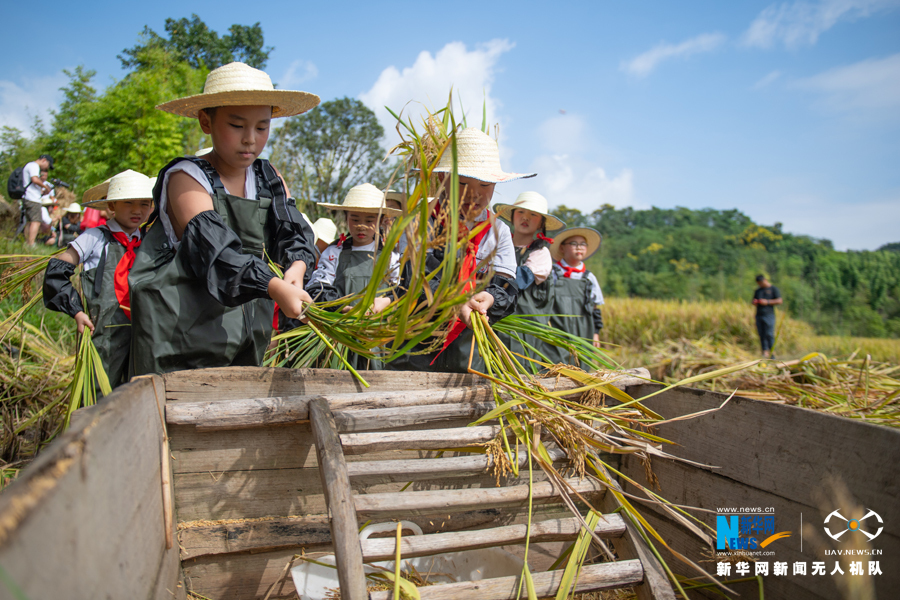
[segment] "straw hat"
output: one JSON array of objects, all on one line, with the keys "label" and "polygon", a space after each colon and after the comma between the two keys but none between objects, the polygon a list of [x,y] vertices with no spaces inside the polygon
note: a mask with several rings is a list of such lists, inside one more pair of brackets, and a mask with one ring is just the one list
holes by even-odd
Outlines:
[{"label": "straw hat", "polygon": [[[534,177],[536,173],[523,174],[504,172],[500,165],[499,150],[497,142],[478,128],[468,128],[456,134],[457,154],[457,167],[459,175],[469,177],[489,183],[497,183],[510,181],[518,179]],[[452,151],[448,146],[433,172],[452,173]]]},{"label": "straw hat", "polygon": [[600,246],[602,238],[601,234],[595,230],[590,228],[576,227],[570,228],[556,234],[550,248],[552,258],[557,261],[562,260],[563,256],[561,246],[570,238],[576,236],[580,236],[584,237],[588,245],[587,253],[585,259],[594,254]]},{"label": "straw hat", "polygon": [[[85,192],[85,199],[83,199],[85,206],[98,205],[116,201],[153,199],[153,188],[156,178],[150,178],[145,175],[129,169],[112,177],[108,181]],[[95,190],[94,194],[102,194],[97,200],[86,200],[87,195]],[[106,190],[99,189],[106,185]]]},{"label": "straw hat", "polygon": [[83,213],[83,208],[76,202],[72,202],[67,208],[66,206],[65,212],[70,213],[79,213],[79,214]]},{"label": "straw hat", "polygon": [[368,183],[355,186],[349,191],[342,204],[319,203],[319,206],[335,210],[341,210],[349,212],[375,213],[379,213],[389,217],[396,217],[402,214],[400,210],[388,208],[385,203],[385,193],[373,185]]},{"label": "straw hat", "polygon": [[88,203],[97,201],[106,198],[108,191],[109,184],[111,179],[107,179],[102,183],[92,187],[84,192],[82,201],[86,204]]},{"label": "straw hat", "polygon": [[212,147],[208,147],[200,150],[196,152],[194,156],[199,157],[201,157],[211,153],[213,149]]},{"label": "straw hat", "polygon": [[184,117],[196,118],[200,109],[224,106],[272,106],[272,117],[284,117],[301,114],[319,105],[320,99],[317,95],[300,91],[276,90],[273,85],[269,76],[264,72],[239,62],[232,62],[210,72],[207,77],[203,93],[170,101],[159,105],[155,108]]},{"label": "straw hat", "polygon": [[337,227],[331,219],[325,218],[324,217],[319,219],[313,224],[313,228],[318,240],[322,240],[329,244],[333,243],[337,237]]},{"label": "straw hat", "polygon": [[546,231],[553,231],[561,229],[565,227],[565,223],[556,217],[549,214],[548,205],[546,198],[536,192],[524,192],[518,196],[513,204],[505,204],[499,203],[494,206],[494,211],[497,217],[512,223],[514,209],[521,209],[533,212],[545,216]]},{"label": "straw hat", "polygon": [[386,189],[384,192],[386,201],[391,200],[399,202],[402,211],[405,209],[407,199],[406,194],[390,189]]}]

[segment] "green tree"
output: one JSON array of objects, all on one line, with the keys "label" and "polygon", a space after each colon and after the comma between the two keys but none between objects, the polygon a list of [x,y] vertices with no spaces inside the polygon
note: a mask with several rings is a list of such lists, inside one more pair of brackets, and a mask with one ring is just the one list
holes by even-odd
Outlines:
[{"label": "green tree", "polygon": [[295,198],[301,201],[301,209],[312,219],[328,215],[317,207],[317,202],[340,203],[351,187],[367,182],[381,188],[386,187],[391,175],[390,167],[382,165],[385,152],[378,142],[385,133],[374,113],[359,100],[346,97],[326,102],[305,114],[289,118],[273,135],[271,160],[283,175]]},{"label": "green tree", "polygon": [[91,151],[90,134],[84,127],[97,100],[97,93],[91,82],[96,72],[79,65],[72,71],[66,70],[62,71],[69,77],[69,84],[61,89],[64,97],[57,110],[53,111],[53,117],[47,141],[48,152],[54,159],[54,176],[64,180],[77,189],[83,189],[94,182],[83,180],[81,167],[88,162]]},{"label": "green tree", "polygon": [[150,28],[145,26],[137,45],[124,51],[118,56],[124,68],[134,68],[139,69],[147,67],[148,49],[161,49],[171,53],[179,60],[183,60],[196,69],[214,69],[225,64],[235,61],[243,62],[255,68],[264,69],[273,47],[264,47],[264,37],[259,21],[251,26],[233,24],[229,29],[229,33],[221,37],[207,26],[195,13],[191,18],[166,19],[165,28],[168,37],[163,37]]}]

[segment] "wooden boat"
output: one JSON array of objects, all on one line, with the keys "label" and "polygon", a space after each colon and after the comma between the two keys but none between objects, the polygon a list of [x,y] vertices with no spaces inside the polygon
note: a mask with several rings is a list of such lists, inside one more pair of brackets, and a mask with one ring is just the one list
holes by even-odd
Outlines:
[{"label": "wooden boat", "polygon": [[[366,560],[393,556],[394,538],[346,544],[357,532],[334,532],[335,524],[401,518],[415,520],[425,532],[420,543],[441,550],[501,544],[510,550],[523,536],[522,479],[507,478],[499,489],[480,456],[432,458],[438,449],[489,440],[492,432],[464,426],[488,408],[489,396],[472,376],[434,373],[368,372],[369,390],[342,371],[232,368],[191,371],[137,378],[91,408],[77,411],[71,428],[48,448],[0,496],[0,599],[95,598],[185,598],[188,589],[207,598],[297,598],[288,570],[296,554],[334,550],[338,557],[358,551]],[[765,576],[765,597],[795,600],[842,597],[838,584],[870,582],[881,599],[900,595],[900,476],[900,431],[781,404],[735,398],[714,414],[661,426],[659,433],[680,444],[670,452],[707,467],[661,460],[651,463],[663,496],[672,502],[706,508],[702,518],[715,528],[717,509],[759,508],[775,516],[776,529],[792,534],[771,544],[771,561],[807,562],[807,575]],[[619,560],[583,573],[587,589],[632,585],[640,598],[675,598],[658,565],[599,486],[575,480],[572,484],[612,517],[596,531],[614,543]],[[848,516],[858,506],[878,512],[884,531],[867,545],[875,554],[851,560],[879,560],[882,574],[871,577],[811,575],[812,562],[824,560],[830,573],[838,557],[825,555],[825,517],[835,509]],[[552,489],[535,492],[535,531],[529,561],[535,572],[545,570],[578,528]],[[721,406],[725,395],[689,389],[671,389],[646,402],[667,419]],[[710,549],[654,505],[645,505],[644,513],[672,547],[698,562],[708,558]],[[487,584],[466,588],[422,587],[423,598],[509,597],[509,583]],[[645,465],[626,455],[619,464],[624,475],[646,483]],[[757,598],[756,580],[730,585],[743,598]],[[638,398],[660,388],[645,383],[627,388]],[[535,580],[545,593],[553,593],[552,575]],[[410,535],[402,541],[407,551],[424,551]],[[694,576],[687,566],[666,556],[675,571]],[[851,533],[841,537],[841,549],[862,541]],[[835,495],[832,480],[846,488],[848,498]],[[716,560],[699,563],[715,574]]]}]

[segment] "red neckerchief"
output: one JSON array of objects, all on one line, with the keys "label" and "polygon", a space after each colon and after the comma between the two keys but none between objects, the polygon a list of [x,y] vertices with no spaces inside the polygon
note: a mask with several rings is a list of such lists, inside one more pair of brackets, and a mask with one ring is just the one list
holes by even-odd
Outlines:
[{"label": "red neckerchief", "polygon": [[114,232],[110,231],[114,239],[125,247],[126,251],[124,255],[117,264],[114,275],[114,286],[116,297],[126,316],[131,319],[130,299],[129,290],[128,275],[135,261],[135,249],[141,245],[141,239],[137,237],[130,237],[123,232]]},{"label": "red neckerchief", "polygon": [[568,266],[562,263],[564,262],[559,260],[557,264],[565,271],[563,278],[570,278],[573,273],[584,273],[586,270],[586,266],[583,262],[581,268],[577,268]]},{"label": "red neckerchief", "polygon": [[[476,283],[474,275],[477,265],[476,256],[482,241],[492,227],[492,212],[487,209],[486,225],[473,237],[469,240],[459,273],[458,282],[466,281],[463,290],[465,294],[475,288]],[[450,329],[441,351],[436,355],[431,364],[435,362],[438,356],[459,336],[466,327],[465,323],[457,317]],[[469,232],[468,227],[462,226],[460,230],[460,237],[468,236]],[[483,225],[479,224],[476,229]]]},{"label": "red neckerchief", "polygon": [[549,238],[540,232],[537,232],[536,237],[537,239],[542,240],[548,243],[548,244],[552,244],[553,242],[553,238]]}]

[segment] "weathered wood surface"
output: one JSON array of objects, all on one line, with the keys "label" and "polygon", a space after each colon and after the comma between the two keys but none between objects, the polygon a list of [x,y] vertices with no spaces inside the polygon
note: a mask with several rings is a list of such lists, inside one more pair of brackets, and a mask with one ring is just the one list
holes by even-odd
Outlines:
[{"label": "weathered wood surface", "polygon": [[326,400],[319,398],[309,404],[310,420],[315,438],[319,469],[327,504],[336,562],[342,597],[351,600],[363,600],[367,598],[366,580],[363,568],[363,560],[358,535],[358,525],[356,512],[353,503],[353,495],[339,436],[332,412]]},{"label": "weathered wood surface", "polygon": [[[461,598],[476,598],[480,600],[512,600],[518,597],[520,577],[503,577],[470,582],[428,586],[419,589],[422,600],[457,600]],[[575,593],[626,587],[642,581],[643,571],[639,560],[627,560],[613,563],[605,563],[585,566],[580,570],[575,587]],[[555,596],[563,575],[563,570],[554,571],[532,574],[537,598],[543,598]],[[393,592],[371,592],[369,600],[390,600],[393,596]]]},{"label": "weathered wood surface", "polygon": [[336,424],[340,433],[371,431],[387,429],[396,429],[402,427],[431,425],[437,422],[465,419],[470,422],[484,415],[495,407],[495,402],[478,402],[476,403],[433,404],[418,405],[413,408],[408,407],[358,410],[343,410],[334,412]]},{"label": "weathered wood surface", "polygon": [[[529,485],[514,485],[516,486],[493,488],[472,488],[463,490],[409,491],[402,494],[390,493],[374,493],[354,496],[354,502],[358,515],[370,518],[380,518],[396,516],[449,513],[479,508],[492,508],[507,507],[514,510],[520,504],[529,500]],[[548,481],[533,484],[532,503],[552,502],[560,495],[556,485]],[[583,495],[594,495],[606,489],[593,479],[572,478],[566,480],[570,488]]]},{"label": "weathered wood surface", "polygon": [[[408,558],[450,552],[525,543],[528,528],[527,523],[486,529],[425,535],[407,535],[401,539],[401,557]],[[529,538],[532,543],[572,540],[576,537],[582,526],[579,520],[571,518],[543,521],[533,521]],[[391,538],[362,540],[362,552],[366,562],[393,560],[396,549],[396,540]],[[621,517],[617,514],[605,514],[595,529],[595,533],[602,538],[620,537],[625,531],[625,526]]]},{"label": "weathered wood surface", "polygon": [[[768,561],[807,562],[822,560],[816,540],[827,540],[821,522],[831,510],[842,508],[828,481],[833,478],[843,482],[857,505],[877,511],[884,521],[884,532],[871,544],[889,556],[900,555],[900,471],[900,431],[809,410],[768,402],[735,398],[719,411],[696,419],[660,426],[659,434],[681,445],[666,448],[675,455],[720,466],[716,469],[703,469],[655,459],[652,466],[660,482],[662,495],[671,501],[712,510],[722,507],[762,506],[775,508],[776,531],[792,531],[791,537],[775,542],[769,547],[776,555]],[[672,390],[645,403],[668,419],[719,406],[726,395],[686,389]],[[839,596],[831,577],[770,577],[766,579],[766,597],[800,599]],[[696,560],[704,548],[692,536],[680,530],[680,525],[668,524],[665,531],[674,536],[675,544]],[[884,575],[874,578],[878,597],[900,590],[900,570],[884,571]],[[627,475],[645,483],[643,467],[630,457],[622,463]],[[799,529],[801,512],[806,528],[801,554]],[[699,513],[699,517],[715,528],[715,514]],[[634,392],[637,397],[659,388],[649,385]],[[829,573],[834,567],[834,557],[825,559]],[[700,563],[713,571],[716,563]],[[679,572],[688,572],[673,562]]]},{"label": "weathered wood surface", "polygon": [[[494,461],[487,455],[464,455],[455,457],[396,460],[377,460],[353,462],[348,463],[348,473],[351,478],[371,483],[384,482],[404,482],[447,477],[463,477],[485,472]],[[568,456],[562,449],[549,449],[548,453],[554,462],[563,461]],[[519,467],[527,466],[528,453],[521,450],[518,454]]]},{"label": "weathered wood surface", "polygon": [[[181,521],[257,518],[276,516],[305,516],[325,513],[325,504],[322,487],[317,468],[241,471],[228,471],[220,473],[194,473],[175,475],[174,481],[177,518]],[[414,490],[458,490],[492,488],[496,485],[494,475],[485,473],[466,478],[436,478],[415,482],[403,495],[409,494]],[[397,492],[406,484],[398,482],[367,485],[354,484],[355,491],[367,494]],[[527,472],[520,478],[501,479],[501,483],[513,484],[527,482]],[[536,481],[544,478],[543,473],[535,473]]]},{"label": "weathered wood surface", "polygon": [[[119,388],[97,405],[83,411],[73,427],[55,441],[0,496],[0,564],[29,598],[184,598],[177,547],[167,551],[164,526],[160,447],[162,427],[153,384],[162,391],[162,380],[149,376]],[[0,584],[0,599],[13,598],[9,589]]]},{"label": "weathered wood surface", "polygon": [[[318,550],[325,548],[331,549],[331,536],[327,514],[300,517],[282,517],[276,518],[189,522],[181,524],[177,535],[183,559],[216,554],[227,554],[251,551],[255,553],[286,548],[314,547]],[[411,517],[427,534],[475,528],[482,528],[516,522],[525,518],[499,509],[488,509],[425,517]],[[535,506],[534,520],[567,518],[568,510],[561,505]]]},{"label": "weathered wood surface", "polygon": [[384,371],[367,371],[364,376],[371,387],[365,388],[349,371],[325,369],[300,369],[245,367],[227,367],[173,372],[164,375],[167,400],[171,402],[219,400],[383,391],[390,392],[419,389],[461,387],[476,385],[476,378],[472,375],[424,372],[405,372],[398,376],[398,372]]},{"label": "weathered wood surface", "polygon": [[428,450],[465,447],[492,441],[501,431],[500,426],[483,426],[396,432],[355,433],[339,435],[345,455],[354,455],[395,450]]},{"label": "weathered wood surface", "polygon": [[[277,396],[267,394],[254,396],[236,397],[229,392],[224,392],[219,396],[204,394],[202,400],[186,401],[180,396],[172,396],[166,414],[167,422],[174,425],[192,425],[202,429],[231,429],[298,422],[308,419],[308,403],[315,397],[324,396],[334,411],[357,409],[383,409],[435,404],[474,403],[491,401],[493,397],[489,387],[484,385],[469,387],[451,387],[447,385],[435,385],[431,387],[420,387],[421,382],[433,382],[438,374],[427,373],[403,373],[403,377],[395,377],[396,385],[383,390],[384,382],[373,382],[370,390],[343,390],[344,386],[312,393],[308,390],[321,388],[313,382],[304,382],[296,388],[304,391]],[[646,369],[633,369],[626,375],[617,375],[613,385],[622,388],[644,382],[639,377],[650,377]],[[577,384],[565,378],[547,378],[539,382],[549,390],[563,390],[576,388]],[[213,383],[223,375],[211,369],[195,372],[208,374]],[[444,373],[444,383],[458,381]],[[177,373],[167,376],[173,384]],[[237,382],[236,387],[241,390],[246,388]],[[385,372],[372,371],[366,373],[381,374]],[[316,376],[323,370],[315,370]]]}]

